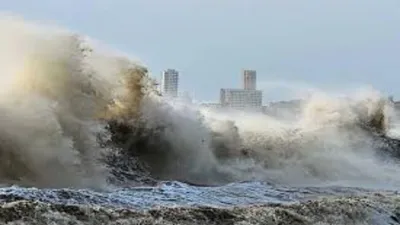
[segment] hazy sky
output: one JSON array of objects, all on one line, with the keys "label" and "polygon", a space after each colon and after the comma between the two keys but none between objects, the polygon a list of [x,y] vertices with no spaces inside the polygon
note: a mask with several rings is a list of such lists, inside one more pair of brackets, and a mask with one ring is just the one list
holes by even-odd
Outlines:
[{"label": "hazy sky", "polygon": [[28,19],[47,21],[52,21],[59,25],[88,35],[139,58],[149,67],[154,76],[159,77],[161,71],[166,68],[175,68],[181,72],[181,90],[194,92],[197,99],[217,101],[220,87],[241,87],[240,72],[242,68],[257,69],[259,86],[264,92],[267,100],[287,97],[288,88],[301,88],[309,85],[325,89],[337,89],[369,85],[400,99],[400,0],[332,0],[328,1],[312,0],[128,0],[0,0],[0,9],[21,15]]}]

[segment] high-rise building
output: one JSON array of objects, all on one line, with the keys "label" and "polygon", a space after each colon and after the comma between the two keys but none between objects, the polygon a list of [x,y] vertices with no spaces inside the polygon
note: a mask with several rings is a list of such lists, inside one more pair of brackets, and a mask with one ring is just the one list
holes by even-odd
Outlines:
[{"label": "high-rise building", "polygon": [[163,71],[162,75],[161,84],[161,94],[168,97],[176,97],[179,95],[178,94],[179,72],[173,69],[168,69],[164,71]]},{"label": "high-rise building", "polygon": [[242,79],[243,77],[243,89],[248,90],[256,90],[256,71],[254,70],[243,70]]},{"label": "high-rise building", "polygon": [[243,85],[243,89],[224,88],[220,90],[220,105],[223,107],[233,108],[240,109],[262,109],[262,91],[256,89],[256,70],[243,70],[242,73]]},{"label": "high-rise building", "polygon": [[258,90],[235,89],[234,89],[221,89],[220,94],[220,102],[221,106],[226,107],[240,109],[261,109],[262,105],[262,91]]}]

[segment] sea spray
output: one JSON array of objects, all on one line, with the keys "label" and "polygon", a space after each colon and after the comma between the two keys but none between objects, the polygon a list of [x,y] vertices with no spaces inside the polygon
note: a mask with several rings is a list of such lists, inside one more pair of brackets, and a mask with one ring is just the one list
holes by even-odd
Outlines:
[{"label": "sea spray", "polygon": [[391,106],[379,92],[369,90],[340,97],[318,92],[303,100],[298,115],[289,119],[281,116],[266,115],[259,112],[211,111],[193,104],[185,104],[165,99],[159,95],[146,67],[126,57],[106,50],[86,37],[67,31],[7,17],[0,20],[0,25],[4,34],[0,39],[1,52],[0,57],[0,79],[3,85],[0,91],[1,137],[0,152],[1,156],[0,181],[4,183],[41,187],[105,187],[111,184],[119,186],[136,185],[142,181],[154,184],[154,180],[177,180],[206,185],[248,180],[265,180],[288,185],[323,185],[331,183],[347,185],[400,185],[397,175],[400,170],[396,163],[383,161],[377,156],[378,146],[385,143]]},{"label": "sea spray", "polygon": [[[239,158],[239,162],[230,163],[230,168],[237,175],[238,164],[247,171],[242,178],[250,177],[255,179],[268,180],[272,182],[293,185],[322,185],[329,184],[356,185],[360,183],[372,185],[378,183],[399,186],[399,180],[395,174],[400,170],[397,164],[386,161],[381,161],[377,156],[377,152],[385,154],[380,147],[386,140],[377,138],[377,134],[384,134],[388,128],[388,117],[390,116],[391,106],[382,95],[373,90],[364,91],[364,89],[347,96],[335,96],[318,92],[303,101],[300,112],[297,119],[271,116],[258,113],[241,112],[233,110],[231,112],[206,109],[202,110],[209,121],[232,121],[237,128],[241,141],[242,149],[249,149],[250,160],[246,157]],[[291,111],[290,107],[286,110]]]},{"label": "sea spray", "polygon": [[[123,118],[132,115],[141,97],[140,91],[146,71],[140,66],[123,57],[102,52],[91,48],[87,38],[75,34],[71,32],[35,24],[13,17],[3,17],[0,22],[3,34],[0,40],[1,50],[1,57],[0,79],[3,85],[0,97],[0,109],[2,113],[1,136],[3,140],[1,147],[3,166],[0,179],[4,182],[43,187],[100,187],[107,184],[108,171],[105,165],[100,163],[104,150],[98,143],[98,135],[105,132],[104,120],[113,117]],[[108,70],[103,71],[103,67],[98,67],[101,60]]]}]

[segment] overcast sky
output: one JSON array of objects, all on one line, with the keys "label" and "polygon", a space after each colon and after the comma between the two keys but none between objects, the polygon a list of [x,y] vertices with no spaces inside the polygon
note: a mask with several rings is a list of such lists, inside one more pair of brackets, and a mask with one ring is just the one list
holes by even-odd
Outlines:
[{"label": "overcast sky", "polygon": [[175,68],[181,72],[181,82],[180,89],[195,93],[195,98],[203,100],[217,100],[220,87],[241,87],[240,72],[243,67],[257,70],[259,86],[264,91],[266,100],[274,100],[287,97],[288,88],[293,89],[311,86],[326,89],[339,89],[370,85],[387,94],[393,94],[398,100],[400,96],[400,0],[304,0],[300,1],[294,0],[106,0],[0,0],[0,9],[7,12],[12,12],[33,20],[52,21],[61,26],[83,33],[137,57],[150,67],[151,72],[158,78],[164,68]]}]

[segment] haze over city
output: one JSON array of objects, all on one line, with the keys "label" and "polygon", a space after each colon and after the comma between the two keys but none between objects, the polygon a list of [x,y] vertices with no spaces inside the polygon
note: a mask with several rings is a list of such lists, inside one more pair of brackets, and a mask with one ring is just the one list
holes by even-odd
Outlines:
[{"label": "haze over city", "polygon": [[138,58],[148,66],[154,77],[158,78],[163,70],[167,68],[177,69],[181,75],[180,89],[194,93],[196,99],[207,101],[218,101],[220,88],[241,87],[240,72],[243,68],[257,69],[258,87],[264,94],[264,101],[292,98],[290,90],[303,89],[314,87],[326,90],[341,90],[370,85],[388,95],[400,96],[400,90],[396,87],[400,80],[400,65],[397,61],[400,57],[400,32],[398,28],[400,21],[400,2],[393,0],[376,1],[370,0],[359,0],[351,1],[341,0],[325,2],[309,0],[299,2],[287,1],[257,0],[253,1],[229,0],[214,1],[210,0],[194,1],[177,0],[161,1],[155,0],[137,1],[84,1],[72,0],[27,2],[22,0],[2,2],[1,9],[32,20],[50,22],[89,35]]}]

